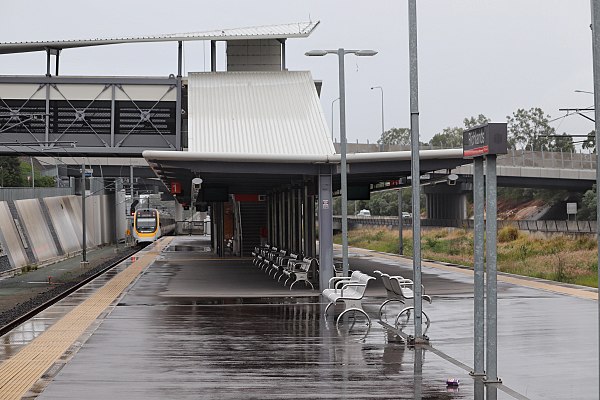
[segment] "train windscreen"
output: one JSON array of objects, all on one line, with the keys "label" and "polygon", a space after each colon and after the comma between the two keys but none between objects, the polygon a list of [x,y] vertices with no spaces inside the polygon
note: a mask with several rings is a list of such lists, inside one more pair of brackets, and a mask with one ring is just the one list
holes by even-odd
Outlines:
[{"label": "train windscreen", "polygon": [[138,232],[143,233],[148,233],[153,232],[157,229],[157,224],[156,211],[138,211],[136,217],[136,228]]}]

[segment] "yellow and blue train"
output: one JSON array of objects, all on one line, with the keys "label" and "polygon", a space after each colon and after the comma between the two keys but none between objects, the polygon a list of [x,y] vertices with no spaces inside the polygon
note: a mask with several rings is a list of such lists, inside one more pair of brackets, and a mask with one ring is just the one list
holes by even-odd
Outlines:
[{"label": "yellow and blue train", "polygon": [[175,221],[172,216],[162,211],[152,208],[141,209],[135,210],[133,222],[133,235],[136,243],[150,243],[155,241],[162,236],[172,233],[175,229]]}]

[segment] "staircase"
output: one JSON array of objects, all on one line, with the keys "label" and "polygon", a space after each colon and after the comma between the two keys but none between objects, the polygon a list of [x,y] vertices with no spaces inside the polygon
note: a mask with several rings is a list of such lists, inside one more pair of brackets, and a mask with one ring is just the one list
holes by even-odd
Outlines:
[{"label": "staircase", "polygon": [[255,246],[260,245],[260,228],[267,225],[267,211],[266,202],[240,202],[241,226],[242,236],[241,257],[250,256]]}]

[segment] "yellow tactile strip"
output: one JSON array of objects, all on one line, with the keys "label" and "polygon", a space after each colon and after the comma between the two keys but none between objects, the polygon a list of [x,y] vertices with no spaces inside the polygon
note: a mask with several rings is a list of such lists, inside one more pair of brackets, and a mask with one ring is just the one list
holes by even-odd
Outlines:
[{"label": "yellow tactile strip", "polygon": [[6,400],[13,399],[20,399],[41,376],[55,363],[98,317],[134,280],[156,257],[156,255],[173,239],[166,237],[155,243],[155,247],[134,262],[128,267],[114,277],[95,293],[67,314],[42,334],[12,357],[0,365],[0,399]]}]

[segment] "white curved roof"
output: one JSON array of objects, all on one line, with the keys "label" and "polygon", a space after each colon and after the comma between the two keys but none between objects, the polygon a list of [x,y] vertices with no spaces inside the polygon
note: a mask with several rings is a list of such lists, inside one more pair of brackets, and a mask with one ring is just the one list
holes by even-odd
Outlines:
[{"label": "white curved roof", "polygon": [[226,29],[201,32],[166,34],[147,36],[115,38],[102,38],[75,40],[40,41],[26,42],[8,42],[0,43],[0,54],[20,53],[38,51],[46,51],[46,49],[62,49],[128,43],[205,40],[215,40],[219,41],[257,39],[307,38],[318,25],[320,21],[310,21],[276,25],[261,26],[244,28]]},{"label": "white curved roof", "polygon": [[188,79],[188,152],[211,154],[229,153],[248,155],[270,155],[286,156],[291,159],[300,156],[326,156],[336,154],[311,74],[307,71],[273,71],[269,72],[222,72],[190,73]]}]

